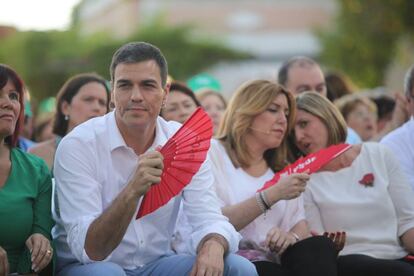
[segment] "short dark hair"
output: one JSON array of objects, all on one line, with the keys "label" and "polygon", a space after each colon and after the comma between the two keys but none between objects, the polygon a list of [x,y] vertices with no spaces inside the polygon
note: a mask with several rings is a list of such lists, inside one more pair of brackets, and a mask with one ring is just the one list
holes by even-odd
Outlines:
[{"label": "short dark hair", "polygon": [[4,140],[6,144],[10,145],[12,147],[16,147],[18,142],[19,135],[24,123],[24,92],[25,88],[24,84],[22,80],[15,70],[8,66],[4,64],[0,64],[0,89],[6,86],[7,82],[11,81],[15,87],[17,92],[19,93],[20,113],[19,113],[14,131],[12,135],[8,136]]},{"label": "short dark hair", "polygon": [[319,64],[312,59],[304,56],[296,56],[289,59],[282,64],[279,70],[278,75],[278,83],[284,86],[286,86],[286,85],[288,81],[288,76],[289,70],[293,65],[298,63],[303,64],[313,65],[317,65]]},{"label": "short dark hair", "polygon": [[68,127],[69,121],[65,120],[65,116],[62,111],[62,103],[66,102],[70,104],[74,96],[78,93],[82,86],[92,82],[96,82],[101,84],[104,86],[107,93],[107,102],[106,107],[108,112],[109,110],[110,93],[105,79],[95,73],[84,73],[82,74],[78,74],[72,77],[65,82],[59,91],[57,95],[56,112],[54,118],[53,129],[53,133],[62,137],[67,134]]},{"label": "short dark hair", "polygon": [[151,44],[144,42],[130,42],[120,47],[114,54],[111,63],[110,67],[110,71],[111,81],[114,82],[114,75],[116,67],[120,64],[125,63],[136,63],[144,61],[153,60],[156,62],[160,70],[160,74],[163,87],[167,84],[168,68],[167,62],[160,49]]},{"label": "short dark hair", "polygon": [[413,90],[414,84],[414,65],[412,65],[407,72],[404,79],[404,90],[406,97],[412,98],[414,95],[411,94]]}]

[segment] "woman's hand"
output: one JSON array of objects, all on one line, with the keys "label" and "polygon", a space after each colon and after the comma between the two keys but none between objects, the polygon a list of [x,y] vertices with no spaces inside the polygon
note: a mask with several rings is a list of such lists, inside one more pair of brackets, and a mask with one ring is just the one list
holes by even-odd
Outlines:
[{"label": "woman's hand", "polygon": [[48,265],[52,259],[53,255],[53,250],[48,239],[41,234],[35,233],[30,236],[26,241],[26,245],[31,252],[32,270],[36,272],[40,271]]},{"label": "woman's hand", "polygon": [[[336,251],[339,253],[344,247],[346,240],[346,232],[324,232],[323,235],[324,236],[332,240],[335,246]],[[314,231],[310,231],[312,236],[316,236],[321,235]]]},{"label": "woman's hand", "polygon": [[336,249],[338,253],[343,249],[345,244],[346,238],[346,232],[324,232],[323,235],[327,237],[333,241],[335,245],[335,249]]},{"label": "woman's hand", "polygon": [[7,252],[0,246],[0,276],[5,276],[9,274],[9,264],[7,256]]},{"label": "woman's hand", "polygon": [[267,236],[265,242],[265,246],[269,248],[270,251],[278,253],[280,255],[282,255],[287,248],[295,243],[296,243],[296,239],[291,233],[287,232],[284,231],[277,227],[273,227],[267,234]]},{"label": "woman's hand", "polygon": [[267,195],[272,202],[271,203],[273,204],[279,200],[287,200],[295,198],[299,196],[305,190],[306,184],[310,177],[309,174],[303,173],[294,173],[290,175],[282,178],[274,185],[266,190]]}]

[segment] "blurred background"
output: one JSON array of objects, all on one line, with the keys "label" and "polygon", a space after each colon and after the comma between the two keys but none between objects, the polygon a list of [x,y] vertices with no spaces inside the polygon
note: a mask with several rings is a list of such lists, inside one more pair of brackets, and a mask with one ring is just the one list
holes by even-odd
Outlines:
[{"label": "blurred background", "polygon": [[[90,71],[96,72],[109,79],[108,69],[113,52],[126,41],[147,41],[159,47],[168,59],[171,78],[186,81],[195,75],[204,73],[220,84],[221,93],[227,98],[240,83],[253,78],[275,79],[280,63],[295,55],[309,56],[320,62],[325,72],[334,71],[346,74],[353,83],[362,90],[380,87],[384,91],[401,91],[403,74],[414,61],[414,15],[414,0],[379,1],[375,0],[212,0],[91,0],[51,1],[5,1],[1,0],[0,25],[0,62],[11,65],[22,75],[29,88],[34,105],[56,94],[63,82],[73,74]],[[11,24],[14,19],[44,19],[45,25],[40,26]],[[48,26],[46,22],[66,16],[68,20],[60,26]],[[64,10],[65,14],[58,13],[58,7]]]}]

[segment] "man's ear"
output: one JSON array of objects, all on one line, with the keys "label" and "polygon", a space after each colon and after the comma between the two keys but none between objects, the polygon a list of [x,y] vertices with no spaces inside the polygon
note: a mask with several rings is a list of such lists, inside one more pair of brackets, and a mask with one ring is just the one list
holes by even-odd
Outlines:
[{"label": "man's ear", "polygon": [[170,90],[171,83],[169,82],[167,82],[164,88],[165,94],[168,95]]},{"label": "man's ear", "polygon": [[164,88],[165,89],[163,89],[165,93],[164,94],[162,102],[162,106],[160,107],[164,108],[168,99],[169,92],[170,90],[170,84],[168,81],[167,83]]},{"label": "man's ear", "polygon": [[114,85],[112,80],[108,83],[110,83],[109,100],[109,106],[110,110],[113,110],[115,108],[114,93]]}]

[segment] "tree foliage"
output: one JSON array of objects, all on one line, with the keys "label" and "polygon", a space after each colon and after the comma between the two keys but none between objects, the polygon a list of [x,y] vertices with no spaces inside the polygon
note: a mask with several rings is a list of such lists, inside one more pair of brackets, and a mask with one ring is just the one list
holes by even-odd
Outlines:
[{"label": "tree foliage", "polygon": [[368,87],[372,87],[382,85],[384,81],[384,74],[393,57],[396,53],[397,43],[401,36],[409,34],[414,35],[414,16],[411,15],[414,8],[414,1],[410,0],[378,1],[379,0],[338,0],[339,7],[335,25],[328,30],[318,32],[322,46],[321,58],[324,64],[345,72],[355,81],[360,85]]},{"label": "tree foliage", "polygon": [[0,62],[8,64],[13,67],[20,73],[30,89],[32,95],[39,100],[55,95],[66,79],[75,74],[83,72],[96,72],[109,80],[109,67],[112,56],[115,50],[128,41],[147,41],[159,47],[168,60],[170,72],[174,78],[183,80],[215,63],[225,59],[238,59],[247,58],[246,54],[236,52],[223,46],[220,42],[202,39],[195,39],[192,35],[193,28],[189,26],[180,26],[168,27],[160,21],[156,20],[141,28],[138,32],[123,40],[114,40],[108,34],[102,33],[87,37],[81,36],[77,30],[77,24],[73,24],[69,31],[27,32],[19,32],[1,41],[0,48]]}]

